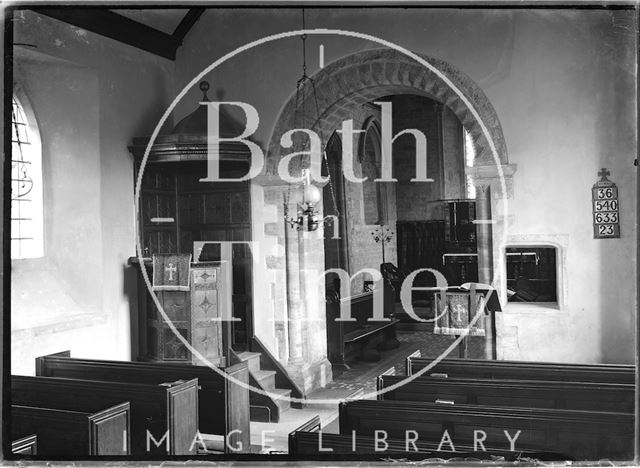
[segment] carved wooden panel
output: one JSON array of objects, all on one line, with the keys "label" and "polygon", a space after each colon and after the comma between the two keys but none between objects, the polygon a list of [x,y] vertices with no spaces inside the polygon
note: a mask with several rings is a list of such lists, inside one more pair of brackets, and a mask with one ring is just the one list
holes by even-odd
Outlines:
[{"label": "carved wooden panel", "polygon": [[198,430],[198,379],[193,379],[167,389],[167,397],[168,425],[170,443],[170,451],[172,455],[185,455],[194,454],[189,450],[196,434]]},{"label": "carved wooden panel", "polygon": [[231,447],[238,448],[241,443],[242,447],[240,452],[249,453],[251,444],[250,442],[249,391],[248,387],[249,379],[249,373],[247,365],[236,365],[226,369],[227,374],[237,380],[248,385],[243,387],[225,378],[226,391],[225,392],[226,399],[225,406],[227,414],[228,428],[241,431],[230,434],[226,443]]},{"label": "carved wooden panel", "polygon": [[181,225],[188,224],[202,224],[204,221],[204,203],[202,194],[182,194],[179,198],[179,207],[180,221]]},{"label": "carved wooden panel", "polygon": [[[221,279],[219,266],[194,266],[191,272],[192,276],[191,281],[192,286],[191,295],[191,317],[192,343],[195,349],[214,364],[219,366],[223,354],[222,339],[222,324],[220,320],[220,313],[218,283]],[[194,364],[202,364],[195,355],[193,359]]]},{"label": "carved wooden panel", "polygon": [[250,223],[250,209],[249,192],[237,192],[235,193],[231,193],[229,197],[230,205],[230,223]]},{"label": "carved wooden panel", "polygon": [[[188,360],[191,354],[187,348],[171,329],[162,327],[161,331],[162,341],[161,345],[162,359],[169,360]],[[190,336],[188,328],[174,323],[179,334],[183,336],[187,341],[190,340]]]},{"label": "carved wooden panel", "polygon": [[90,447],[92,455],[129,455],[131,452],[130,437],[130,406],[128,401],[105,410],[99,413],[94,414],[89,417]]},{"label": "carved wooden panel", "polygon": [[204,194],[205,205],[204,212],[205,213],[204,222],[208,224],[226,224],[230,222],[230,210],[228,198],[230,196],[226,193],[215,192],[213,193]]},{"label": "carved wooden panel", "polygon": [[165,313],[171,321],[176,322],[178,321],[183,322],[189,320],[189,307],[188,292],[182,291],[158,291],[156,294],[163,307]]}]

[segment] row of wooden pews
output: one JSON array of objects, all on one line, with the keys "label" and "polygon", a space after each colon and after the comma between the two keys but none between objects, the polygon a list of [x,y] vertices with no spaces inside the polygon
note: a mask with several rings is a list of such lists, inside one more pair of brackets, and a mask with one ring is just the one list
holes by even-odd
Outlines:
[{"label": "row of wooden pews", "polygon": [[[444,359],[431,367],[434,360],[430,358],[422,358],[417,351],[406,358],[406,375],[412,375],[420,372],[437,377],[460,377],[475,378],[521,380],[565,381],[569,380],[581,382],[601,382],[631,384],[635,384],[635,367],[631,365],[611,364],[573,364],[500,360],[490,361],[479,359]],[[427,371],[422,370],[429,366]]]},{"label": "row of wooden pews", "polygon": [[[12,439],[17,442],[30,435],[37,435],[37,456],[48,457],[133,455],[142,457],[174,455],[179,456],[207,453],[246,453],[250,451],[248,370],[246,362],[225,368],[222,375],[207,367],[181,364],[98,360],[71,358],[69,351],[36,358],[36,376],[11,376],[12,415],[11,426]],[[34,453],[22,450],[17,454]]]},{"label": "row of wooden pews", "polygon": [[461,457],[482,458],[499,456],[508,461],[525,457],[546,460],[601,460],[627,461],[633,459],[634,433],[635,367],[622,365],[586,365],[500,361],[445,359],[432,366],[433,360],[415,356],[407,358],[407,376],[395,376],[391,371],[377,378],[378,400],[349,401],[340,405],[339,434],[324,434],[320,429],[294,431],[289,438],[289,449],[292,454],[325,455],[333,453],[358,454],[374,454],[380,457],[455,458]]}]

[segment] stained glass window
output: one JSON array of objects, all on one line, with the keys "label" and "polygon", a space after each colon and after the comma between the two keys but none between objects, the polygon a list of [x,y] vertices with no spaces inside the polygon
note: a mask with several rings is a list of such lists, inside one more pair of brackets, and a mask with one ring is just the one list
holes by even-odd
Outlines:
[{"label": "stained glass window", "polygon": [[43,242],[43,203],[42,180],[42,163],[40,142],[38,132],[33,119],[28,122],[24,107],[14,95],[12,108],[11,201],[11,259],[42,257],[44,253]]}]

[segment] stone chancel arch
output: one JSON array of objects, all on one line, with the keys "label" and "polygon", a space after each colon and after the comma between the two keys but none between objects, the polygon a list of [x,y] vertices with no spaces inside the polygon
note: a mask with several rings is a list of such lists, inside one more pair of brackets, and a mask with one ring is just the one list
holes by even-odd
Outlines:
[{"label": "stone chancel arch", "polygon": [[[436,74],[407,56],[393,49],[376,49],[356,53],[336,60],[321,70],[314,76],[319,115],[318,121],[309,104],[313,102],[312,87],[306,86],[302,98],[298,97],[298,102],[307,102],[306,114],[308,122],[316,120],[313,129],[325,138],[341,126],[342,121],[349,119],[357,108],[380,97],[395,94],[414,94],[421,95],[440,101],[452,110],[473,139],[476,150],[476,165],[496,165],[490,147],[479,124],[458,94]],[[481,117],[493,140],[501,166],[508,164],[507,150],[499,119],[495,110],[482,90],[473,80],[447,62],[419,54],[448,78],[466,97]],[[300,114],[300,106],[297,111],[295,93],[284,106],[276,123],[269,145],[266,158],[266,175],[276,175],[278,162],[283,154],[280,144],[280,135],[296,127],[295,116]],[[291,167],[292,173],[300,168],[292,161]]]},{"label": "stone chancel arch", "polygon": [[[308,340],[312,336],[326,336],[324,282],[314,281],[310,272],[317,275],[324,270],[323,226],[317,232],[303,233],[287,227],[283,221],[283,194],[287,194],[289,214],[296,211],[296,191],[278,176],[279,161],[294,151],[281,145],[281,136],[294,128],[308,128],[316,132],[325,143],[336,130],[340,130],[343,121],[353,119],[355,130],[362,130],[371,116],[380,116],[380,107],[370,103],[386,96],[406,94],[426,97],[440,102],[451,110],[473,139],[476,156],[472,167],[464,169],[477,187],[493,186],[492,206],[502,195],[498,166],[510,178],[507,149],[498,116],[485,94],[475,82],[451,65],[439,59],[422,56],[456,86],[481,117],[497,151],[498,161],[494,160],[490,145],[479,124],[461,97],[434,72],[401,53],[391,49],[375,49],[355,53],[331,63],[313,76],[316,96],[312,95],[313,87],[306,84],[296,97],[295,91],[284,105],[275,124],[266,152],[265,165],[261,177],[251,180],[256,199],[263,199],[269,210],[264,211],[262,206],[255,210],[253,218],[260,223],[253,231],[258,240],[283,247],[281,254],[265,256],[264,280],[272,283],[278,299],[273,311],[274,328],[273,333],[278,350],[277,354],[294,380],[305,390],[316,388],[322,382],[330,379],[331,365],[326,359],[327,347],[325,342]],[[371,242],[371,228],[359,214],[363,212],[362,187],[358,187],[360,196],[347,195],[345,224],[348,235],[347,251],[356,251],[373,259],[380,248]],[[492,253],[500,251],[496,248],[484,250],[482,265],[488,275],[501,276],[499,258]],[[309,168],[308,156],[290,160],[289,173],[297,177],[303,168]],[[362,132],[354,137],[353,150],[355,160],[361,144]],[[395,188],[387,187],[388,205],[395,205]],[[395,227],[396,215],[393,209],[383,224]],[[485,239],[490,244],[497,245],[502,240],[498,234]],[[387,260],[394,263],[395,247],[390,245]],[[352,282],[352,290],[361,290],[362,283]],[[356,161],[357,171],[362,171],[361,162]],[[323,200],[324,212],[329,200]],[[487,207],[486,213],[498,211]],[[349,264],[356,271],[361,267]]]}]

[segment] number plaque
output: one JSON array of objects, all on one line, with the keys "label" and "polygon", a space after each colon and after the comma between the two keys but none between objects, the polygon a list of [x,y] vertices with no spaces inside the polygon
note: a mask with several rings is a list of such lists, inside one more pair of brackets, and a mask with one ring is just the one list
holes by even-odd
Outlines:
[{"label": "number plaque", "polygon": [[593,216],[594,238],[620,238],[619,210],[618,190],[616,185],[606,178],[610,173],[606,168],[602,168],[597,174],[602,178],[592,186],[592,192]]}]

